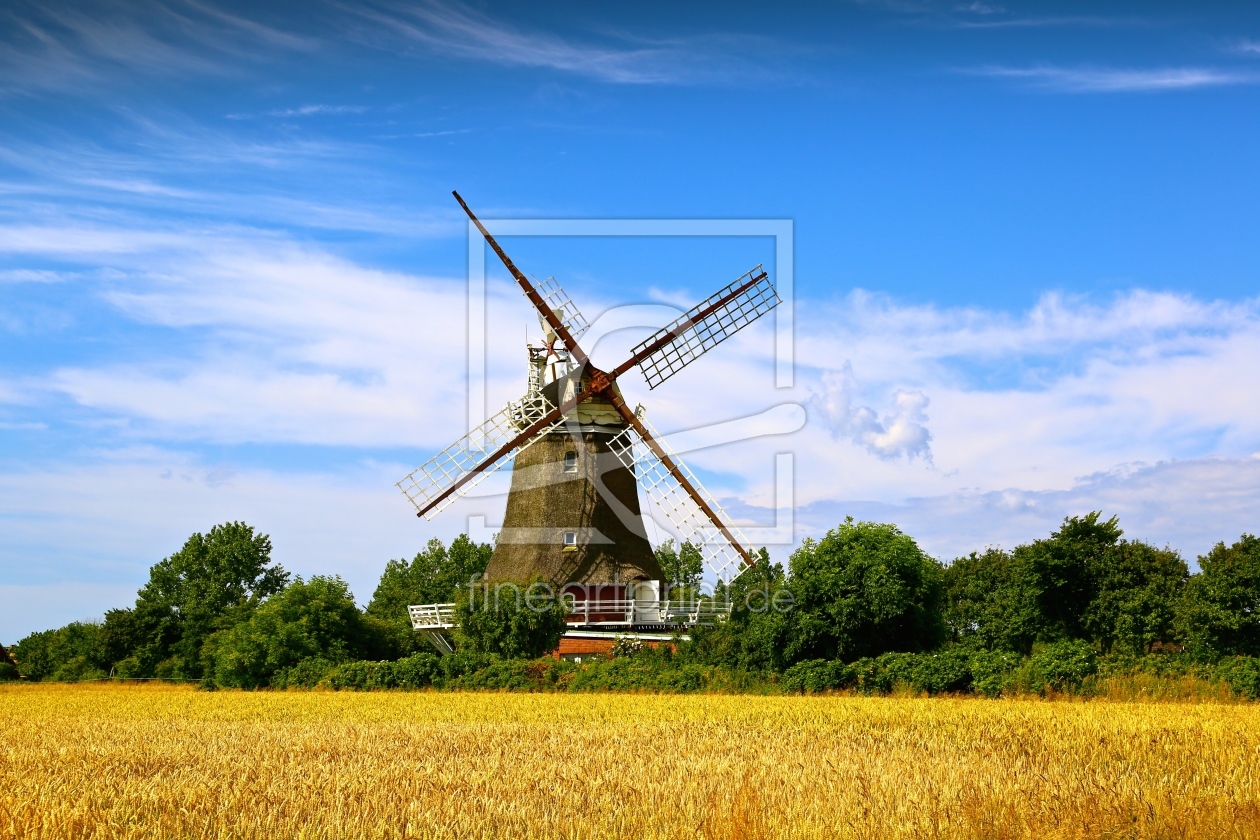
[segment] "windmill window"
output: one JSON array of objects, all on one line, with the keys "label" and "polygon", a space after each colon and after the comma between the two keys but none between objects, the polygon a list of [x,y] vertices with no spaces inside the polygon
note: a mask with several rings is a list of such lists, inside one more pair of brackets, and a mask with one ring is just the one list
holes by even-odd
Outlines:
[{"label": "windmill window", "polygon": [[577,544],[577,535],[575,531],[564,531],[563,538],[564,546],[565,550],[576,550]]},{"label": "windmill window", "polygon": [[566,473],[577,473],[577,452],[566,452],[563,459],[564,471]]}]

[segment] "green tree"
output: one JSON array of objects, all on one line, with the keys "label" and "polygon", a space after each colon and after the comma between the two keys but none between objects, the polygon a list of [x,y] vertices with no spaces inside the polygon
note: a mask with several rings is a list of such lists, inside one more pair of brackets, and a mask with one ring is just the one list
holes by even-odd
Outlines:
[{"label": "green tree", "polygon": [[14,645],[13,653],[19,664],[19,671],[30,680],[74,681],[107,676],[108,663],[101,661],[99,654],[99,641],[100,625],[93,622],[73,622],[63,627],[31,634]]},{"label": "green tree", "polygon": [[314,576],[308,581],[298,578],[281,592],[269,598],[256,608],[247,619],[212,635],[205,644],[205,658],[218,684],[231,687],[254,688],[267,685],[277,673],[304,660],[318,658],[334,663],[361,658],[376,658],[380,653],[381,642],[375,629],[360,612],[346,583],[339,577]]},{"label": "green tree", "polygon": [[467,589],[471,580],[481,578],[493,551],[493,545],[474,543],[467,535],[461,534],[454,539],[448,549],[440,540],[434,539],[409,562],[401,559],[389,561],[367,607],[367,614],[381,621],[386,626],[395,645],[405,652],[430,650],[427,643],[411,627],[406,608],[413,604],[446,603],[454,601],[457,592]]},{"label": "green tree", "polygon": [[1098,645],[1103,653],[1119,650],[1138,655],[1151,650],[1155,643],[1172,640],[1176,606],[1188,576],[1188,568],[1178,553],[1168,548],[1159,549],[1140,541],[1121,540],[1099,555],[1092,570],[1095,597],[1086,609],[1081,621],[1086,639]]},{"label": "green tree", "polygon": [[1028,653],[1037,638],[1042,622],[1030,570],[1027,565],[1018,563],[1012,554],[997,548],[991,548],[957,559],[944,569],[944,619],[951,640],[982,649]]},{"label": "green tree", "polygon": [[135,636],[141,640],[132,653],[142,675],[194,678],[202,677],[201,647],[211,634],[247,618],[259,601],[283,589],[289,576],[281,567],[272,565],[270,539],[243,522],[231,522],[213,527],[208,534],[194,533],[179,551],[150,568],[150,579],[139,592],[134,610]]},{"label": "green tree", "polygon": [[1192,654],[1200,659],[1211,660],[1230,655],[1260,656],[1260,538],[1244,533],[1239,540],[1228,547],[1221,541],[1207,555],[1199,557],[1200,573],[1191,576],[1178,608],[1175,620],[1178,634]]},{"label": "green tree", "polygon": [[505,581],[487,582],[480,588],[470,588],[459,592],[456,602],[456,616],[459,626],[456,636],[457,644],[461,649],[511,658],[536,658],[555,650],[566,628],[566,609],[551,587],[539,578],[523,582]]},{"label": "green tree", "polygon": [[1101,522],[1101,512],[1094,511],[1083,517],[1069,517],[1051,537],[1015,549],[1016,562],[1028,565],[1042,622],[1041,635],[1048,640],[1067,638],[1091,638],[1086,623],[1086,614],[1100,592],[1101,581],[1122,533],[1116,517]]},{"label": "green tree", "polygon": [[698,548],[689,541],[685,541],[676,549],[674,539],[669,539],[654,549],[655,556],[664,573],[670,589],[670,597],[676,600],[690,598],[699,588],[703,573],[703,558]]},{"label": "green tree", "polygon": [[786,650],[791,629],[791,613],[795,605],[795,593],[788,587],[782,563],[771,563],[767,550],[763,548],[756,553],[753,566],[743,570],[730,584],[720,583],[714,601],[731,603],[731,613],[728,620],[691,629],[691,642],[683,647],[684,656],[706,664],[721,665],[748,672],[782,671],[787,665]]},{"label": "green tree", "polygon": [[942,611],[943,571],[939,563],[923,552],[913,539],[891,524],[855,522],[851,517],[820,540],[807,539],[790,557],[790,586],[795,595],[795,607],[791,614],[792,631],[787,653],[792,660],[817,659],[842,659],[849,661],[893,651],[919,652],[933,649],[946,638]]},{"label": "green tree", "polygon": [[14,680],[18,679],[20,675],[16,665],[11,656],[4,646],[0,644],[0,681]]},{"label": "green tree", "polygon": [[1029,653],[1035,642],[1074,639],[1090,642],[1106,652],[1116,649],[1137,653],[1149,650],[1158,642],[1170,639],[1176,604],[1187,576],[1187,569],[1177,552],[1123,539],[1116,517],[1104,521],[1097,511],[1082,517],[1069,517],[1050,537],[1017,547],[1011,554],[995,549],[958,559],[946,569],[946,621],[953,639],[988,649]]}]

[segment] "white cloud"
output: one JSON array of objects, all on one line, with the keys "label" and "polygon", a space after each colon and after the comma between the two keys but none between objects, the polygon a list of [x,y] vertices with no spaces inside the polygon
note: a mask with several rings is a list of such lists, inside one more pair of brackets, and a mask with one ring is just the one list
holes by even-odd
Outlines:
[{"label": "white cloud", "polygon": [[1207,67],[1181,67],[1142,69],[1096,67],[1063,67],[1044,65],[1024,68],[1001,66],[989,66],[967,70],[971,74],[993,78],[1021,81],[1049,91],[1091,93],[1137,92],[1159,92],[1255,83],[1259,80],[1256,75]]},{"label": "white cloud", "polygon": [[1191,563],[1220,540],[1230,544],[1245,532],[1256,533],[1260,526],[1260,459],[1211,457],[1149,464],[1125,464],[1075,481],[1060,489],[1039,491],[1017,489],[963,490],[934,496],[914,497],[895,503],[859,500],[822,500],[798,509],[798,522],[803,532],[816,534],[838,524],[846,516],[897,523],[931,553],[946,560],[993,545],[1009,548],[1050,534],[1066,517],[1098,510],[1117,515],[1128,537],[1174,547]]},{"label": "white cloud", "polygon": [[974,0],[973,2],[954,5],[953,11],[958,12],[985,15],[997,14],[1006,11],[1004,7],[994,4],[985,3],[978,0]]},{"label": "white cloud", "polygon": [[930,441],[932,437],[926,426],[926,410],[929,400],[921,391],[896,390],[892,396],[892,410],[881,418],[874,409],[856,404],[858,384],[850,362],[846,361],[838,371],[823,371],[821,385],[811,398],[811,405],[834,436],[849,439],[884,459],[919,456],[931,461]]},{"label": "white cloud", "polygon": [[35,469],[0,472],[0,510],[4,511],[0,533],[0,557],[31,559],[6,565],[4,586],[0,588],[0,640],[13,641],[14,637],[67,620],[102,615],[107,608],[129,605],[152,565],[179,548],[190,534],[230,520],[243,520],[273,537],[273,558],[293,573],[343,575],[360,601],[367,603],[387,559],[413,555],[431,535],[449,539],[466,527],[457,507],[445,521],[431,525],[416,518],[393,484],[404,468],[401,464],[363,461],[333,472],[320,470],[285,472],[250,467],[214,465],[180,452],[149,447],[100,452],[79,462],[44,463]]},{"label": "white cloud", "polygon": [[118,268],[122,277],[104,285],[103,297],[133,321],[202,335],[196,350],[180,355],[61,367],[27,388],[57,392],[106,415],[124,418],[141,434],[232,443],[273,441],[355,445],[435,444],[427,435],[453,436],[461,421],[447,409],[464,401],[463,319],[447,315],[464,311],[463,281],[415,277],[370,270],[275,237],[213,234],[130,233],[103,229],[59,231],[0,228],[0,249],[21,253],[67,253]]},{"label": "white cloud", "polygon": [[338,106],[319,104],[313,104],[294,108],[278,109],[268,112],[269,116],[284,117],[299,117],[323,115],[356,114],[362,114],[368,109],[364,106]]},{"label": "white cloud", "polygon": [[[464,280],[373,270],[287,237],[236,228],[201,231],[17,224],[0,228],[0,252],[58,257],[84,291],[142,330],[164,330],[165,339],[112,355],[104,344],[93,359],[38,369],[0,384],[0,394],[10,405],[3,420],[36,435],[72,402],[75,422],[99,429],[82,461],[44,459],[30,469],[0,473],[0,509],[6,512],[0,551],[49,577],[8,582],[25,585],[132,580],[191,532],[236,517],[272,532],[286,565],[297,571],[343,571],[365,599],[385,559],[417,550],[430,533],[456,534],[471,512],[499,522],[507,474],[430,525],[418,522],[392,484],[420,461],[465,432]],[[804,533],[832,526],[847,512],[894,520],[943,557],[998,541],[1008,545],[1046,533],[1065,515],[1098,508],[1119,514],[1130,534],[1194,551],[1243,529],[1260,502],[1255,453],[1260,444],[1260,309],[1254,301],[1227,303],[1138,290],[1103,301],[1048,294],[1026,313],[908,305],[860,291],[837,301],[797,301],[798,388],[775,389],[769,319],[740,332],[651,393],[634,372],[620,380],[628,403],[643,401],[656,428],[704,442],[707,424],[749,417],[747,437],[688,452],[685,459],[724,503],[761,525],[775,496],[775,454],[795,452],[795,499]],[[492,273],[487,311],[488,404],[492,410],[523,390],[522,326],[534,327],[528,306],[506,281]],[[677,314],[669,305],[613,307],[566,282],[569,291],[601,335],[595,358],[619,360],[647,331]],[[266,468],[188,454],[208,444],[302,444],[331,447],[328,470]],[[808,400],[812,415],[803,428],[776,420],[769,407]]]},{"label": "white cloud", "polygon": [[0,271],[0,283],[54,283],[69,279],[76,275],[55,271],[38,269],[9,269]]},{"label": "white cloud", "polygon": [[[765,61],[751,62],[745,60],[753,41],[764,40],[752,35],[726,36],[714,35],[656,40],[620,38],[615,45],[601,46],[566,38],[550,32],[516,26],[459,3],[421,2],[407,4],[357,5],[352,10],[379,27],[358,35],[372,45],[391,45],[395,35],[432,53],[508,66],[554,69],[619,84],[674,84],[719,83],[773,76]],[[756,49],[763,57],[768,50]]]},{"label": "white cloud", "polygon": [[111,2],[67,4],[12,3],[6,9],[7,25],[0,34],[0,78],[7,77],[11,89],[25,91],[41,89],[82,90],[117,77],[119,70],[153,76],[224,74],[238,72],[243,62],[283,51],[309,51],[318,43],[313,39],[280,30],[215,8],[212,3],[186,2],[179,4],[152,1],[120,5]]}]

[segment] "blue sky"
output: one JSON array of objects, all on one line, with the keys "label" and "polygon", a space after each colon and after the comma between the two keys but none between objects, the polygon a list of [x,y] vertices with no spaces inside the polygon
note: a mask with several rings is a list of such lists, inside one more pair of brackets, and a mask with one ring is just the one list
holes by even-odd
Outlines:
[{"label": "blue sky", "polygon": [[[823,531],[848,514],[897,522],[940,558],[1044,535],[1064,516],[1099,508],[1119,515],[1128,533],[1195,554],[1256,527],[1260,500],[1260,310],[1260,155],[1260,10],[1248,4],[853,2],[708,7],[692,4],[224,3],[220,2],[8,4],[0,29],[0,641],[128,603],[152,564],[216,522],[240,518],[273,535],[277,560],[297,573],[341,573],[365,601],[385,561],[502,514],[504,480],[430,524],[414,519],[392,482],[466,429],[466,227],[449,191],[457,188],[483,216],[510,219],[791,219],[797,376],[793,389],[774,387],[772,326],[762,323],[650,396],[639,381],[623,383],[664,432],[699,428],[791,403],[807,409],[803,429],[696,449],[686,458],[735,515],[762,524],[775,504],[774,454],[794,453],[795,539]],[[589,317],[630,304],[689,305],[774,254],[767,238],[507,237],[505,245],[527,272],[557,276]],[[488,405],[517,396],[529,309],[492,265],[487,298]],[[645,332],[614,333],[602,349],[613,357]]]}]

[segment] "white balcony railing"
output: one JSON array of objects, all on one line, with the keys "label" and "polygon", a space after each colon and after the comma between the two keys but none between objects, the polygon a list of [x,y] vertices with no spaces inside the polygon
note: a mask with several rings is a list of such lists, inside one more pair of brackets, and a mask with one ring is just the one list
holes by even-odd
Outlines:
[{"label": "white balcony railing", "polygon": [[[663,601],[590,599],[586,600],[565,599],[569,612],[567,622],[572,627],[585,627],[651,625],[691,626],[710,624],[716,619],[730,614],[731,603],[708,600]],[[443,630],[456,628],[455,603],[409,605],[408,612],[414,630]]]}]

